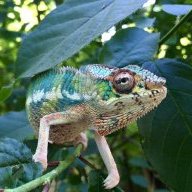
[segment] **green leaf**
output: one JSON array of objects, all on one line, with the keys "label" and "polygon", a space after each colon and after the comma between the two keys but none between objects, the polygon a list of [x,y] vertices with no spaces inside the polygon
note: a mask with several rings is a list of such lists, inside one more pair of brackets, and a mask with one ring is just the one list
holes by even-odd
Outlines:
[{"label": "green leaf", "polygon": [[150,167],[146,160],[142,157],[134,157],[129,160],[129,164],[131,164],[133,166],[137,166],[138,167],[150,169]]},{"label": "green leaf", "polygon": [[0,116],[0,137],[11,137],[16,139],[23,140],[25,137],[33,135],[33,130],[30,126],[26,116],[26,113],[22,111],[23,112],[10,112],[2,116]]},{"label": "green leaf", "polygon": [[68,175],[67,180],[68,181],[70,185],[74,186],[75,184],[77,186],[81,184],[82,183],[80,174],[75,173],[71,171],[70,175]]},{"label": "green leaf", "polygon": [[[110,190],[106,190],[103,186],[103,182],[106,176],[100,171],[98,170],[93,170],[89,172],[88,179],[88,185],[89,183],[88,190],[90,192],[107,192]],[[114,192],[123,192],[123,190],[121,188],[117,187],[114,188],[109,191]]]},{"label": "green leaf", "polygon": [[23,41],[18,57],[16,64],[17,74],[23,77],[30,77],[37,73],[41,72],[55,66],[56,65],[70,57],[77,52],[82,48],[111,27],[127,17],[140,8],[147,0],[132,0],[128,1],[122,0],[86,0],[88,1],[80,0],[68,0],[67,2],[57,8],[48,15],[35,31],[28,35]]},{"label": "green leaf", "polygon": [[63,192],[67,190],[68,186],[68,184],[63,181],[59,182],[59,184],[57,186],[57,191],[59,192]]},{"label": "green leaf", "polygon": [[156,189],[158,190],[154,190],[154,192],[174,192],[169,190],[163,189]]},{"label": "green leaf", "polygon": [[140,28],[151,27],[154,25],[155,19],[156,18],[152,18],[142,17],[140,18],[135,20],[136,27]]},{"label": "green leaf", "polygon": [[1,174],[0,181],[0,188],[13,187],[15,187],[15,182],[11,175],[12,175],[12,170],[10,168],[6,167],[4,168],[0,168],[0,176]]},{"label": "green leaf", "polygon": [[124,190],[123,190],[119,187],[117,187],[113,189],[112,192],[124,192]]},{"label": "green leaf", "polygon": [[98,150],[95,140],[92,138],[89,139],[89,144],[86,150],[82,152],[82,155],[85,156],[93,154],[98,154]]},{"label": "green leaf", "polygon": [[165,4],[163,5],[162,6],[162,10],[170,14],[178,16],[186,14],[190,11],[192,10],[192,5],[186,5],[180,4],[182,5],[178,4]]},{"label": "green leaf", "polygon": [[6,100],[11,94],[13,90],[13,85],[15,84],[10,84],[10,85],[2,87],[0,90],[0,102],[2,102]]},{"label": "green leaf", "polygon": [[145,177],[144,177],[141,175],[131,175],[131,178],[132,182],[141,187],[146,188],[147,188],[149,184]]},{"label": "green leaf", "polygon": [[38,177],[42,174],[42,168],[40,164],[37,164],[32,161],[32,154],[29,148],[25,145],[21,143],[16,140],[8,138],[7,138],[0,140],[0,175],[1,173],[0,182],[0,188],[13,188],[20,185],[30,181]]},{"label": "green leaf", "polygon": [[104,179],[101,173],[99,172],[101,171],[99,171],[94,170],[90,172],[88,176],[88,180],[89,186],[88,191],[91,192],[106,192],[108,191],[104,189],[103,184]]},{"label": "green leaf", "polygon": [[155,53],[157,48],[159,37],[159,33],[149,33],[144,31],[144,30],[137,28],[129,28],[131,29],[122,30],[117,33],[110,41],[105,44],[100,56],[101,62],[102,63],[106,63],[112,66],[121,67],[127,66],[129,64],[139,64],[149,60],[153,58],[153,56]]},{"label": "green leaf", "polygon": [[160,176],[165,183],[176,191],[188,192],[192,190],[192,184],[191,180],[192,176],[192,165],[191,167],[192,154],[190,150],[192,145],[192,74],[192,67],[176,60],[172,59],[164,59],[153,62],[149,62],[143,65],[145,68],[149,69],[157,74],[166,78],[167,82],[168,95],[159,107],[140,120],[138,122],[139,129],[143,138],[142,143],[145,154],[151,163],[155,170],[157,170]]},{"label": "green leaf", "polygon": [[18,37],[21,37],[23,34],[20,32],[6,30],[5,28],[0,28],[0,34],[1,38],[4,37],[2,38],[9,39],[14,39]]}]

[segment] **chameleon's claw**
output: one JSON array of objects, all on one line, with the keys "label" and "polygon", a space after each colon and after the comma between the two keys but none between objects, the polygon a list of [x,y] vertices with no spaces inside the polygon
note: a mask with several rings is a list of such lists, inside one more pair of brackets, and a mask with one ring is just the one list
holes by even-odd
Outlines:
[{"label": "chameleon's claw", "polygon": [[88,144],[88,140],[86,134],[84,133],[80,133],[80,135],[76,138],[75,139],[73,143],[75,147],[76,146],[79,144],[82,144],[83,146],[83,150],[85,150],[86,149]]},{"label": "chameleon's claw", "polygon": [[33,160],[34,162],[38,162],[41,163],[41,164],[43,168],[43,170],[46,170],[47,168],[47,158],[42,155],[36,154],[33,155]]},{"label": "chameleon's claw", "polygon": [[118,172],[114,170],[115,171],[113,171],[110,173],[109,174],[105,180],[104,181],[104,185],[105,189],[111,189],[115,187],[119,182],[120,178]]}]

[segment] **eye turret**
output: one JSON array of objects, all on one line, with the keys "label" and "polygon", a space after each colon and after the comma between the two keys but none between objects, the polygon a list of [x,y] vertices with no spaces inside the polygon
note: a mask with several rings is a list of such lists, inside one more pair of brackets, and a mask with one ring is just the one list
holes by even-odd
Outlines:
[{"label": "eye turret", "polygon": [[113,85],[116,91],[120,93],[129,93],[132,89],[134,87],[134,83],[135,84],[133,75],[127,71],[123,71],[121,72],[120,72],[115,75],[114,76],[113,81]]}]

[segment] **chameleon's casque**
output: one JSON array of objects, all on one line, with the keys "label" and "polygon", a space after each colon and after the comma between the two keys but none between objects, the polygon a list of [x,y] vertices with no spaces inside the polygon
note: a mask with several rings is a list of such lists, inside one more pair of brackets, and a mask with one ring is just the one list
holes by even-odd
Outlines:
[{"label": "chameleon's casque", "polygon": [[82,67],[78,70],[68,67],[52,69],[33,78],[27,95],[26,106],[28,116],[31,124],[38,136],[38,143],[36,151],[33,157],[34,161],[43,164],[44,170],[47,166],[48,141],[52,143],[61,144],[65,143],[74,144],[82,143],[85,148],[87,145],[87,140],[84,132],[89,129],[93,129],[95,133],[95,139],[100,153],[108,170],[108,176],[104,182],[105,189],[110,189],[117,185],[120,177],[114,160],[104,136],[124,127],[129,123],[144,115],[155,107],[165,98],[167,90],[165,86],[165,79],[157,76],[150,72],[137,66],[132,65],[122,68],[112,68],[102,65],[93,64]]},{"label": "chameleon's casque", "polygon": [[134,65],[130,65],[124,68],[112,68],[101,65],[87,65],[78,70],[68,67],[53,69],[33,78],[32,83],[29,89],[27,99],[26,106],[29,119],[37,134],[38,132],[40,120],[43,116],[53,113],[67,111],[73,109],[74,111],[74,115],[84,112],[85,116],[83,121],[79,121],[76,125],[71,124],[65,125],[52,125],[53,128],[50,131],[50,140],[55,143],[61,144],[66,142],[70,142],[76,138],[79,134],[79,133],[88,129],[96,129],[102,135],[106,135],[126,126],[128,123],[133,121],[142,116],[160,103],[166,97],[165,79],[157,76],[150,72]]}]

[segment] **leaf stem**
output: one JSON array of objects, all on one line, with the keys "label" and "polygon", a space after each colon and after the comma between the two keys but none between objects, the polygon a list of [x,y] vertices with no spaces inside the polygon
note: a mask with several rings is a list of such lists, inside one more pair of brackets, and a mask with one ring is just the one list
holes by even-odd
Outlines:
[{"label": "leaf stem", "polygon": [[97,168],[91,163],[82,156],[80,155],[78,158],[84,163],[90,167],[91,168],[97,170]]},{"label": "leaf stem", "polygon": [[175,25],[173,27],[169,32],[168,30],[168,33],[160,39],[159,43],[159,47],[161,45],[168,40],[173,33],[176,32],[177,29],[186,21],[187,21],[192,14],[192,9],[191,11],[181,18],[179,22]]},{"label": "leaf stem", "polygon": [[59,166],[54,169],[48,173],[40,177],[25,184],[21,186],[14,189],[5,189],[4,192],[27,192],[32,190],[36,188],[41,185],[44,185],[48,183],[55,178],[67,168],[75,159],[75,158],[79,156],[83,148],[83,146],[82,145],[78,145],[74,152],[74,153],[67,157],[64,161],[60,161]]}]

